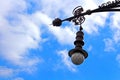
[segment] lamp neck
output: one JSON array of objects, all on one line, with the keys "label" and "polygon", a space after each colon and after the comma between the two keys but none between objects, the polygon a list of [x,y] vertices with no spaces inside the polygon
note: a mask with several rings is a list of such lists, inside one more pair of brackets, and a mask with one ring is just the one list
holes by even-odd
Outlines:
[{"label": "lamp neck", "polygon": [[75,48],[82,48],[83,44],[84,46],[84,40],[83,42],[84,36],[84,34],[82,30],[83,30],[82,26],[80,24],[80,29],[76,34],[76,40],[74,42]]}]

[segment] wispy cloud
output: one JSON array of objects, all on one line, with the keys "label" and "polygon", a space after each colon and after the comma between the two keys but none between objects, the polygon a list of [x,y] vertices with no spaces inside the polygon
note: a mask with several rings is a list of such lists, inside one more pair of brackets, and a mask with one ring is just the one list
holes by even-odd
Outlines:
[{"label": "wispy cloud", "polygon": [[12,80],[25,80],[23,78],[19,77],[14,79]]},{"label": "wispy cloud", "polygon": [[[10,0],[6,1],[8,2],[4,1],[0,1],[0,22],[1,20],[0,27],[0,56],[8,63],[14,66],[17,66],[18,69],[17,70],[21,69],[21,71],[24,71],[30,73],[34,69],[36,69],[32,67],[34,67],[42,60],[38,57],[34,56],[32,57],[29,56],[33,54],[30,54],[29,51],[31,49],[37,49],[41,40],[41,33],[38,24],[35,23],[35,21],[33,22],[30,14],[26,14],[25,11],[26,11],[28,7],[27,8],[28,3],[24,0],[17,0],[19,1]],[[6,68],[5,67],[0,68],[0,75],[3,76],[7,76],[13,74],[14,71],[13,68],[9,69],[5,64]]]},{"label": "wispy cloud", "polygon": [[119,43],[120,41],[120,30],[118,29],[114,32],[114,36],[113,36],[115,43]]},{"label": "wispy cloud", "polygon": [[0,77],[10,77],[14,74],[14,70],[3,66],[0,66]]},{"label": "wispy cloud", "polygon": [[118,16],[120,16],[120,13],[116,13],[118,12],[114,13],[113,14],[110,18],[110,20],[111,26],[109,26],[113,29],[119,29],[120,30],[119,24],[120,26],[120,20]]},{"label": "wispy cloud", "polygon": [[32,13],[32,19],[35,23],[39,25],[43,24],[47,26],[47,28],[51,34],[53,34],[57,39],[59,43],[63,44],[67,44],[68,45],[72,43],[70,42],[73,42],[75,38],[75,34],[76,30],[74,27],[70,26],[69,27],[67,26],[63,28],[61,27],[57,27],[50,25],[52,23],[52,19],[47,15],[39,11],[37,13],[36,11],[33,15]]},{"label": "wispy cloud", "polygon": [[15,76],[19,74],[20,71],[21,73],[21,69],[17,69],[9,68],[5,66],[0,66],[0,78],[5,78],[7,80],[7,79],[12,80],[25,80],[21,77],[17,77]]},{"label": "wispy cloud", "polygon": [[71,71],[76,72],[77,70],[74,64],[71,62],[69,57],[67,53],[69,52],[66,50],[61,50],[63,51],[58,51],[58,54],[61,58],[62,63]]},{"label": "wispy cloud", "polygon": [[114,45],[114,41],[112,39],[106,38],[108,39],[104,39],[105,45],[105,49],[104,50],[108,52],[113,51],[115,51]]},{"label": "wispy cloud", "polygon": [[112,35],[110,37],[112,38],[107,39],[109,38],[104,39],[105,45],[106,46],[105,51],[115,51],[115,46],[113,45],[116,45],[116,47],[120,46],[120,29],[119,25],[120,25],[119,13],[113,13],[110,17],[110,21],[108,29],[110,26],[110,28]]},{"label": "wispy cloud", "polygon": [[53,27],[49,29],[53,34],[54,35],[55,35],[59,43],[64,44],[70,45],[74,40],[75,38],[75,31],[77,31],[73,28],[69,27],[68,29],[68,27],[62,28],[55,27],[57,28]]},{"label": "wispy cloud", "polygon": [[120,55],[119,53],[116,57],[116,61],[120,64]]}]

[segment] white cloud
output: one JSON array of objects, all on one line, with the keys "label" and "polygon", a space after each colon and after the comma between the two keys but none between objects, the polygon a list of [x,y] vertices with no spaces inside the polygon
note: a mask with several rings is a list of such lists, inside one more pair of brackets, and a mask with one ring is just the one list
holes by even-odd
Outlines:
[{"label": "white cloud", "polygon": [[[16,64],[20,64],[19,63],[25,54],[23,53],[27,52],[26,50],[33,48],[33,49],[38,47],[38,44],[40,40],[39,34],[40,35],[38,27],[36,25],[30,21],[24,18],[23,19],[25,20],[21,20],[24,22],[20,22],[22,23],[17,25],[19,26],[11,26],[8,24],[9,26],[6,25],[2,26],[1,27],[2,30],[0,30],[1,31],[0,33],[1,35],[0,46],[1,44],[0,48],[1,46],[0,52],[1,50],[1,56],[3,56],[7,59],[11,61]],[[11,56],[8,55],[13,55]]]},{"label": "white cloud", "polygon": [[[25,50],[33,48],[37,48],[38,46],[38,44],[40,40],[39,34],[40,35],[38,27],[32,22],[30,20],[23,16],[20,17],[24,19],[22,19],[20,20],[20,24],[16,24],[16,26],[11,26],[10,24],[1,26],[2,31],[1,29],[0,32],[1,30],[0,34],[1,34],[0,46],[1,44],[0,48],[1,46],[0,52],[1,50],[1,56],[7,57],[5,58],[8,59],[16,64],[19,64],[19,59],[20,61],[25,54],[23,53],[28,52]],[[13,56],[8,56],[11,55]]]},{"label": "white cloud", "polygon": [[115,43],[119,43],[120,41],[120,30],[116,30],[116,32],[115,32],[113,37],[115,42]]},{"label": "white cloud", "polygon": [[13,0],[9,0],[5,1],[4,0],[0,1],[0,17],[1,15],[4,16],[9,15],[11,11],[12,12],[21,12],[27,8],[27,6],[25,5],[27,5],[25,1],[26,0],[16,0],[18,1]]},{"label": "white cloud", "polygon": [[116,58],[117,62],[120,63],[120,54],[118,54]]},{"label": "white cloud", "polygon": [[93,14],[89,16],[87,16],[86,20],[83,25],[84,30],[89,34],[98,33],[99,33],[99,28],[100,28],[104,27],[106,20],[108,16],[108,14],[106,13],[101,13],[99,14]]},{"label": "white cloud", "polygon": [[[28,2],[27,4],[25,0],[16,0],[18,1],[13,0],[9,0],[5,1],[1,1],[0,4],[0,37],[0,57],[6,61],[10,64],[14,66],[16,66],[22,70],[20,71],[25,71],[29,73],[30,73],[35,70],[36,70],[35,66],[42,60],[40,58],[35,56],[30,56],[33,55],[35,54],[33,53],[29,53],[30,48],[31,49],[34,49],[39,48],[39,44],[41,41],[42,40],[40,36],[41,36],[41,34],[40,30],[39,25],[32,20],[34,16],[30,15],[28,15],[25,13],[24,12],[27,8]],[[12,69],[7,68],[3,68],[3,71],[1,68],[1,72],[0,75],[6,75],[6,76],[13,73]]]},{"label": "white cloud", "polygon": [[46,27],[49,29],[50,33],[52,33],[57,39],[59,43],[64,44],[71,44],[71,42],[73,42],[75,38],[75,34],[76,30],[75,28],[71,26],[67,27],[67,25],[65,28],[52,26],[50,24],[52,23],[52,19],[47,15],[39,11],[37,12],[36,12],[33,14],[31,15],[33,16],[32,19],[36,24],[40,25],[41,24],[39,23],[44,24],[49,27]]},{"label": "white cloud", "polygon": [[114,13],[112,17],[111,15],[110,21],[111,19],[110,24],[111,22],[111,26],[110,26],[113,32],[114,33],[113,38],[116,44],[117,43],[120,41],[120,26],[119,28],[120,23],[120,19],[119,18],[120,14],[118,13]]},{"label": "white cloud", "polygon": [[17,78],[13,79],[15,80],[25,80],[23,78],[19,77]]},{"label": "white cloud", "polygon": [[104,39],[105,45],[105,47],[104,51],[109,51],[107,52],[114,51],[115,51],[115,49],[113,45],[114,43],[114,41],[108,38]]},{"label": "white cloud", "polygon": [[49,28],[49,29],[56,37],[59,42],[59,43],[64,44],[68,44],[68,45],[72,43],[75,39],[75,31],[77,31],[73,28],[69,27],[62,28],[56,27],[51,27],[53,28]]},{"label": "white cloud", "polygon": [[[67,16],[68,15],[69,16],[71,14],[71,10],[74,8],[75,4],[78,4],[78,1],[73,1],[73,0],[70,0],[68,1],[68,0],[58,0],[56,1],[56,0],[51,0],[51,1],[45,0],[43,1],[43,0],[40,1],[40,3],[42,6],[41,7],[43,8],[41,10],[42,10],[42,12],[45,12],[45,14],[48,14],[49,16],[58,17],[61,16],[61,13],[60,12],[63,12],[64,15],[62,15],[62,16]],[[66,5],[69,5],[69,6],[66,6]],[[70,10],[71,9],[71,10]]]},{"label": "white cloud", "polygon": [[66,50],[61,50],[63,51],[59,51],[58,54],[60,57],[61,55],[61,59],[65,66],[71,71],[76,72],[76,70],[75,65],[71,62],[69,57],[67,53],[69,52]]},{"label": "white cloud", "polygon": [[37,12],[33,13],[31,18],[33,18],[31,20],[33,21],[38,25],[44,24],[48,26],[50,26],[51,22],[52,24],[52,20],[47,14],[40,12],[42,11],[35,11]]},{"label": "white cloud", "polygon": [[105,51],[109,51],[108,52],[112,51],[116,51],[118,49],[116,48],[120,46],[120,30],[118,29],[113,29],[113,35],[111,35],[111,38],[106,38],[104,39],[105,47]]},{"label": "white cloud", "polygon": [[87,51],[92,51],[93,47],[91,44],[87,49]]},{"label": "white cloud", "polygon": [[14,74],[14,70],[6,67],[0,66],[0,77],[10,77]]},{"label": "white cloud", "polygon": [[115,12],[117,13],[114,13],[109,17],[110,19],[109,27],[108,28],[110,27],[112,35],[111,34],[111,38],[103,40],[105,41],[106,49],[104,50],[110,51],[114,51],[115,50],[115,46],[114,45],[118,46],[116,47],[120,46],[120,29],[119,25],[120,25],[119,13]]},{"label": "white cloud", "polygon": [[111,23],[110,21],[111,24],[111,28],[114,29],[119,29],[120,31],[120,26],[119,28],[120,22],[120,18],[119,20],[120,13],[118,12],[114,13],[113,14],[110,18]]}]

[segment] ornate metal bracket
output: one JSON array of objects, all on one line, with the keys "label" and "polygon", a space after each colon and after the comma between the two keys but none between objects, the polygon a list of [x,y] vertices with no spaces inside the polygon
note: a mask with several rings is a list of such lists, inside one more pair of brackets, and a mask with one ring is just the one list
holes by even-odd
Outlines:
[{"label": "ornate metal bracket", "polygon": [[76,7],[73,11],[73,15],[78,17],[72,19],[72,22],[76,23],[74,24],[76,25],[80,25],[85,21],[85,17],[83,16],[77,16],[83,12],[83,8],[80,6]]}]

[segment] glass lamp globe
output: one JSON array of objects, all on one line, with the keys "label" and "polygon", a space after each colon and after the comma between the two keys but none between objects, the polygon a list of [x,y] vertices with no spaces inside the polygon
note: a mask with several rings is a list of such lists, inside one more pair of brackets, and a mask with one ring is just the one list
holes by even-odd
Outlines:
[{"label": "glass lamp globe", "polygon": [[81,64],[84,60],[85,58],[82,53],[78,52],[74,52],[76,53],[72,54],[71,59],[73,63],[77,65]]}]

